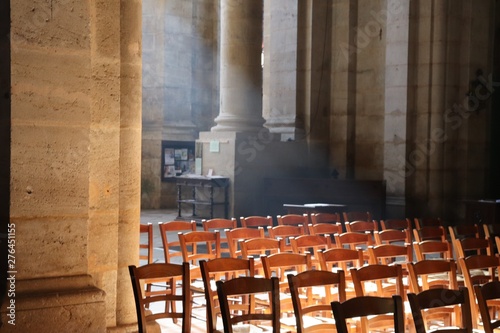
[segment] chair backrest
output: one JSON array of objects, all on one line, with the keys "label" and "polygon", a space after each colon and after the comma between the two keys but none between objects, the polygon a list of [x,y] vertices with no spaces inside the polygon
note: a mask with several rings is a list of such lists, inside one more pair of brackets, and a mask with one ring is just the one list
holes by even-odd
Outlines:
[{"label": "chair backrest", "polygon": [[416,229],[420,229],[424,227],[432,226],[433,227],[438,226],[442,226],[443,224],[441,218],[437,217],[424,217],[422,218],[414,218],[414,224]]},{"label": "chair backrest", "polygon": [[301,225],[278,225],[273,227],[268,227],[268,233],[270,238],[281,239],[285,239],[284,248],[285,250],[292,251],[292,248],[288,238],[294,237],[306,234],[305,226]]},{"label": "chair backrest", "polygon": [[221,244],[221,248],[220,249],[221,253],[230,253],[230,249],[229,249],[227,237],[223,236],[226,229],[235,229],[237,226],[237,220],[234,218],[229,219],[221,218],[215,218],[213,219],[207,219],[209,220],[204,219],[201,221],[204,231],[219,231],[221,234],[220,240]]},{"label": "chair backrest", "polygon": [[465,257],[469,255],[476,254],[482,254],[493,255],[493,245],[489,239],[485,238],[476,238],[468,237],[470,238],[455,239],[453,244],[457,258],[461,257]]},{"label": "chair backrest", "polygon": [[174,263],[173,261],[177,256],[182,261],[180,258],[182,257],[182,252],[180,248],[180,244],[178,236],[178,232],[187,232],[196,230],[196,223],[193,221],[171,221],[167,222],[160,222],[158,224],[161,236],[164,253],[165,262],[170,263]]},{"label": "chair backrest", "polygon": [[287,277],[295,316],[297,333],[304,333],[313,332],[321,330],[335,330],[335,324],[327,321],[322,321],[321,319],[317,322],[306,326],[304,322],[304,316],[319,318],[324,317],[331,317],[331,302],[334,294],[337,295],[337,300],[341,302],[345,301],[346,297],[345,290],[345,282],[344,271],[332,272],[320,270],[310,270],[294,275],[290,273]]},{"label": "chair backrest", "polygon": [[339,223],[317,223],[315,224],[310,224],[308,227],[309,233],[312,235],[330,235],[332,239],[334,234],[340,234],[343,232],[343,228],[341,224]]},{"label": "chair backrest", "polygon": [[416,242],[420,242],[428,240],[438,240],[443,241],[441,242],[447,241],[447,237],[446,230],[443,226],[426,226],[419,229],[415,228],[414,230],[413,228],[414,238]]},{"label": "chair backrest", "polygon": [[407,219],[390,219],[382,220],[380,221],[380,225],[382,230],[394,229],[401,230],[411,230],[412,228],[412,224],[410,219],[406,218]]},{"label": "chair backrest", "polygon": [[[181,251],[183,256],[183,261],[195,266],[198,266],[200,260],[209,260],[217,258],[220,258],[220,233],[217,231],[192,231],[185,233],[179,233],[178,235],[181,247]],[[201,276],[201,272],[197,271],[192,273],[192,280]]]},{"label": "chair backrest", "polygon": [[407,243],[403,245],[383,244],[369,247],[368,252],[370,256],[370,264],[382,264],[386,265],[393,264],[397,262],[401,263],[405,265],[408,263],[413,262],[413,249],[411,244]]},{"label": "chair backrest", "polygon": [[264,227],[273,226],[273,218],[270,216],[249,216],[245,217],[240,217],[241,228],[242,227]]},{"label": "chair backrest", "polygon": [[340,234],[335,234],[335,242],[337,245],[337,247],[348,247],[352,249],[360,248],[367,249],[368,247],[373,245],[374,241],[372,235],[368,232],[364,233],[356,232],[347,232]]},{"label": "chair backrest", "polygon": [[455,260],[435,260],[429,259],[406,264],[410,281],[410,291],[417,294],[424,290],[425,290],[437,287],[452,289],[458,289],[457,278],[457,268]]},{"label": "chair backrest", "polygon": [[[471,307],[468,289],[462,286],[459,290],[448,289],[444,288],[434,288],[423,291],[417,294],[413,293],[408,293],[407,297],[411,308],[416,333],[426,333],[426,326],[423,317],[423,311],[427,309],[432,309],[455,305],[460,305],[461,313],[461,327],[455,329],[451,328],[446,329],[446,332],[471,333],[473,328],[471,316]],[[439,329],[435,330],[429,332],[439,332]]]},{"label": "chair backrest", "polygon": [[[129,266],[129,271],[135,300],[139,331],[141,333],[147,333],[147,321],[163,318],[182,319],[182,332],[185,333],[191,332],[191,304],[190,281],[190,271],[188,263],[177,264],[167,263],[156,263],[137,267],[133,265]],[[166,282],[164,287],[152,294],[146,293],[145,288],[149,281],[157,283],[162,281]],[[171,289],[173,278],[182,278],[181,294],[177,293]],[[180,302],[182,306],[179,311],[173,310],[177,307],[162,307],[162,302]],[[153,313],[150,310],[156,307],[149,305],[158,301],[161,308],[166,310]],[[146,303],[148,306],[148,311],[146,308]]]},{"label": "chair backrest", "polygon": [[304,225],[302,226],[309,224],[309,218],[307,214],[288,214],[286,215],[277,215],[277,219],[278,225]]},{"label": "chair backrest", "polygon": [[256,228],[248,227],[241,227],[236,229],[228,230],[224,230],[228,241],[228,245],[230,250],[230,256],[234,258],[243,258],[242,256],[241,249],[239,245],[242,241],[249,239],[258,238],[265,238],[264,229],[260,227]]},{"label": "chair backrest", "polygon": [[371,221],[354,220],[356,221],[345,222],[345,227],[347,232],[364,232],[368,231],[372,233],[379,230],[378,225],[376,221]]},{"label": "chair backrest", "polygon": [[372,215],[370,212],[366,211],[353,211],[349,212],[344,212],[342,213],[344,221],[344,222],[359,221],[372,221]]},{"label": "chair backrest", "polygon": [[322,270],[332,271],[337,270],[342,270],[350,276],[350,271],[349,273],[348,267],[360,267],[364,265],[363,252],[361,249],[357,249],[333,248],[324,251],[320,251],[317,253],[321,266]]},{"label": "chair backrest", "polygon": [[376,245],[387,244],[394,244],[394,243],[402,245],[405,243],[412,243],[412,241],[410,229],[387,229],[380,231],[374,231],[374,237]]},{"label": "chair backrest", "polygon": [[149,264],[153,263],[153,226],[151,222],[146,224],[140,224],[140,235],[139,252],[140,250],[139,256],[139,260]]},{"label": "chair backrest", "polygon": [[[470,295],[469,294],[470,299],[475,299],[474,291],[474,285],[487,283],[493,281],[498,281],[499,268],[500,264],[500,258],[494,255],[472,255],[464,258],[460,257],[458,260],[464,279],[464,285],[468,288]],[[479,311],[477,306],[472,306],[472,319],[474,328],[478,328],[479,316]]]},{"label": "chair backrest", "polygon": [[222,280],[226,281],[241,276],[254,276],[254,263],[253,258],[248,259],[232,258],[217,258],[208,261],[204,260],[200,260],[200,265],[201,273],[204,285],[205,296],[207,305],[206,308],[207,328],[207,332],[211,333],[217,331],[217,317],[220,313],[220,309],[217,294],[217,290],[215,286],[215,281]]},{"label": "chair backrest", "polygon": [[[403,299],[405,296],[403,281],[402,269],[401,265],[396,264],[391,266],[380,264],[371,264],[356,268],[350,269],[351,274],[354,286],[356,292],[356,296],[372,296],[387,297],[394,294],[400,295]],[[388,282],[392,280],[394,282]]]},{"label": "chair backrest", "polygon": [[455,239],[472,238],[476,238],[483,237],[479,235],[482,233],[481,227],[480,229],[477,224],[459,224],[461,225],[452,226],[448,226],[448,230],[450,235],[451,240],[454,241]]},{"label": "chair backrest", "polygon": [[339,213],[312,213],[310,216],[311,220],[311,224],[315,225],[316,224],[324,223],[329,224],[340,224],[342,221]]},{"label": "chair backrest", "polygon": [[452,247],[448,241],[432,240],[425,241],[419,242],[414,242],[413,245],[414,251],[415,249],[416,259],[419,261],[432,258],[436,258],[436,255],[440,259],[448,260],[449,259],[453,259]]},{"label": "chair backrest", "polygon": [[332,302],[331,305],[332,311],[335,319],[337,331],[339,333],[347,333],[351,332],[348,328],[347,319],[357,317],[361,317],[361,333],[367,333],[371,331],[366,317],[376,315],[382,315],[392,313],[393,321],[392,327],[395,333],[401,333],[405,332],[405,323],[403,303],[401,296],[397,295],[393,295],[392,297],[360,296],[349,299],[342,303],[337,301]]},{"label": "chair backrest", "polygon": [[[261,257],[265,278],[278,277],[280,284],[280,288],[284,293],[288,288],[287,274],[297,274],[308,270],[312,270],[311,258],[309,254],[301,254],[286,252],[282,252],[270,255]],[[290,310],[292,307],[291,302],[290,305]]]},{"label": "chair backrest", "polygon": [[[216,283],[222,319],[225,333],[233,333],[233,325],[244,322],[259,321],[270,321],[273,333],[280,333],[280,310],[279,287],[279,282],[277,278],[238,277],[227,281],[217,281]],[[270,311],[268,312],[256,311],[254,297],[243,297],[259,293],[269,293]],[[249,300],[247,309],[244,313],[236,314],[232,311],[230,304],[240,295],[242,304],[247,299]]]},{"label": "chair backrest", "polygon": [[480,315],[482,320],[483,328],[485,333],[493,333],[495,329],[500,328],[500,320],[496,316],[492,318],[490,312],[489,301],[495,300],[497,304],[500,297],[500,281],[494,281],[481,285],[475,285],[474,290],[476,297]]},{"label": "chair backrest", "polygon": [[292,251],[296,253],[310,253],[314,257],[316,252],[319,250],[326,250],[332,247],[332,243],[331,238],[327,236],[315,235],[301,235],[303,236],[291,237],[290,242],[292,247]]},{"label": "chair backrest", "polygon": [[242,258],[258,257],[272,254],[279,253],[283,246],[283,240],[280,240],[272,238],[261,237],[259,238],[254,238],[241,241],[240,244]]}]

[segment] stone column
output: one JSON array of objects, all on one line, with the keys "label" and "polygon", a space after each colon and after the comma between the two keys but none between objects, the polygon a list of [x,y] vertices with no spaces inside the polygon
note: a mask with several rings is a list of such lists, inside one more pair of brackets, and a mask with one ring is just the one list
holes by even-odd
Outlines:
[{"label": "stone column", "polygon": [[385,100],[384,121],[384,179],[386,179],[387,199],[387,216],[405,217],[405,171],[406,165],[405,161],[407,140],[407,124],[408,76],[409,26],[409,16],[410,6],[408,0],[388,0],[386,14],[373,16],[382,24],[386,24],[386,32]]},{"label": "stone column", "polygon": [[120,29],[120,44],[121,54],[120,71],[121,75],[120,86],[120,135],[119,184],[118,239],[118,258],[116,310],[116,317],[117,327],[124,327],[137,321],[134,299],[130,284],[128,266],[132,264],[138,264],[139,250],[137,243],[139,236],[140,213],[141,137],[141,121],[142,99],[141,94],[142,82],[141,78],[142,68],[141,47],[142,35],[142,12],[141,8],[142,0],[121,0],[120,5],[121,14]]},{"label": "stone column", "polygon": [[221,0],[221,43],[220,48],[221,52],[220,85],[220,114],[215,120],[216,126],[212,128],[213,132],[223,131],[244,132],[255,132],[261,129],[264,122],[262,115],[262,79],[261,56],[263,32],[263,0],[257,0],[249,1],[245,0]]}]

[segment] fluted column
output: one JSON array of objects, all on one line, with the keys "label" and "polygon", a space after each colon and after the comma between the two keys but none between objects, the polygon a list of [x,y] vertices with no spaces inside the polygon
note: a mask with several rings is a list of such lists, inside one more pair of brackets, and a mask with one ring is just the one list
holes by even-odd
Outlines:
[{"label": "fluted column", "polygon": [[221,21],[220,92],[220,115],[215,119],[216,125],[211,131],[223,131],[244,132],[257,131],[262,128],[264,121],[262,114],[262,73],[261,60],[263,29],[263,0],[221,0]]}]

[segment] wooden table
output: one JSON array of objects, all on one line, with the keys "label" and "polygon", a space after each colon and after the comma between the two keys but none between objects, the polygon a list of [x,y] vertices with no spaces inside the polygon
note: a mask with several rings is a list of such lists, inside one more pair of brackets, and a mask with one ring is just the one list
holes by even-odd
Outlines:
[{"label": "wooden table", "polygon": [[[214,218],[214,206],[223,206],[224,210],[224,218],[228,218],[228,212],[229,202],[228,198],[229,178],[216,176],[212,177],[198,176],[179,176],[175,178],[177,190],[178,217],[181,218],[182,205],[186,204],[192,206],[192,218],[203,218],[197,215],[196,209],[198,205],[209,206],[210,211],[209,216],[210,219]],[[221,201],[215,201],[214,190],[221,189],[223,197]],[[191,191],[190,198],[183,197],[183,187],[186,187]]]},{"label": "wooden table", "polygon": [[307,204],[283,204],[284,210],[285,208],[288,214],[301,214],[322,213],[341,213],[347,210],[347,205],[341,204],[317,203],[311,203]]}]

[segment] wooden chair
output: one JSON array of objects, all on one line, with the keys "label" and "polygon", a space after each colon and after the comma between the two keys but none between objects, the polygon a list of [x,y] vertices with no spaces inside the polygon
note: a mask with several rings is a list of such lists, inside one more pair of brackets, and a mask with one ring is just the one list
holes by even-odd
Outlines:
[{"label": "wooden chair", "polygon": [[293,251],[290,243],[289,238],[299,236],[306,234],[305,227],[302,225],[279,225],[272,227],[268,227],[268,233],[270,238],[281,239],[285,239],[284,246],[284,250],[289,251]]},{"label": "wooden chair", "polygon": [[398,230],[412,230],[412,224],[410,219],[406,218],[407,219],[391,219],[381,220],[380,222],[381,230],[395,229]]},{"label": "wooden chair", "polygon": [[421,218],[414,218],[414,224],[416,229],[421,229],[424,227],[433,226],[431,227],[442,226],[443,224],[441,218],[437,217],[425,217]]},{"label": "wooden chair", "polygon": [[335,272],[341,270],[345,272],[346,288],[346,294],[348,298],[354,297],[356,295],[352,281],[350,270],[352,268],[358,268],[364,265],[363,252],[360,248],[356,250],[340,248],[333,248],[331,249],[317,252],[317,254],[322,270],[331,271]]},{"label": "wooden chair", "polygon": [[287,275],[290,274],[297,274],[312,269],[311,259],[309,254],[301,254],[286,252],[282,252],[270,255],[261,257],[265,278],[278,277],[280,284],[280,300],[282,308],[282,323],[287,326],[294,326],[295,324],[293,317],[288,316],[290,320],[285,319],[287,314],[293,313],[293,307],[289,290]]},{"label": "wooden chair", "polygon": [[[472,333],[473,328],[471,316],[471,307],[468,289],[462,286],[459,290],[440,288],[428,289],[417,294],[413,293],[408,293],[408,298],[412,313],[416,333],[437,332],[443,332],[450,333],[454,332],[459,333]],[[424,316],[423,312],[427,309],[433,309],[456,305],[460,305],[461,315],[460,327],[448,327],[438,328],[434,330],[427,330],[423,317]]]},{"label": "wooden chair", "polygon": [[[190,284],[190,288],[193,293],[193,303],[197,303],[196,300],[200,297],[204,298],[205,292],[201,272],[199,265],[199,261],[204,260],[210,260],[220,258],[220,233],[217,231],[192,231],[185,233],[179,233],[178,235],[181,247],[181,251],[183,256],[183,261],[190,263],[190,273],[191,279]],[[204,306],[204,302],[200,302],[199,305]]]},{"label": "wooden chair", "polygon": [[287,276],[295,317],[297,333],[303,333],[316,332],[324,330],[335,331],[335,323],[332,318],[331,301],[336,293],[338,302],[344,302],[346,298],[345,289],[345,280],[343,271],[333,272],[318,270],[310,270],[294,275],[291,274]]},{"label": "wooden chair", "polygon": [[227,238],[227,236],[222,236],[225,230],[229,230],[237,228],[237,220],[234,218],[229,219],[219,218],[215,218],[207,220],[204,219],[201,221],[204,231],[219,231],[221,234],[221,240],[220,238],[221,246],[220,250],[221,252],[221,257],[225,253],[227,253],[227,256],[231,256]]},{"label": "wooden chair", "polygon": [[416,242],[420,242],[428,240],[436,240],[443,241],[441,242],[447,241],[447,237],[446,230],[443,226],[428,226],[418,229],[413,229],[414,238]]},{"label": "wooden chair", "polygon": [[[458,290],[457,275],[457,268],[454,260],[424,260],[413,263],[409,263],[407,267],[409,275],[411,293],[419,294],[420,292],[434,288],[441,288]],[[456,325],[455,320],[458,312],[457,306],[453,307],[441,307],[433,309],[428,309],[422,313],[422,318],[427,329],[430,329],[430,323],[441,322],[446,326]]]},{"label": "wooden chair", "polygon": [[179,241],[178,234],[180,232],[185,232],[196,231],[196,223],[192,221],[171,221],[167,222],[160,222],[158,224],[161,236],[164,253],[165,263],[178,263],[182,262],[182,254]]},{"label": "wooden chair", "polygon": [[334,234],[336,246],[339,247],[346,248],[346,247],[354,250],[359,248],[363,250],[363,256],[366,261],[369,261],[369,255],[367,250],[369,246],[373,246],[374,242],[372,235],[368,232],[364,233],[356,232],[347,232],[340,234]]},{"label": "wooden chair", "polygon": [[457,267],[456,263],[453,259],[449,260],[428,260],[430,259],[407,264],[409,276],[411,293],[412,292],[417,294],[424,290],[438,287],[452,289],[458,289],[457,274]]},{"label": "wooden chair", "polygon": [[[348,333],[353,332],[348,324],[347,319],[361,317],[360,324],[361,328],[356,330],[361,333],[366,333],[371,332],[369,323],[368,316],[383,316],[390,317],[391,324],[386,324],[387,327],[391,326],[395,333],[401,333],[405,332],[405,319],[403,303],[402,297],[396,294],[391,297],[361,296],[352,298],[342,302],[335,301],[331,303],[332,310],[336,323],[336,329],[338,333]],[[392,313],[392,315],[387,314]]]},{"label": "wooden chair", "polygon": [[341,218],[339,213],[313,213],[310,215],[311,223],[312,225],[321,224],[341,224],[342,222]]},{"label": "wooden chair", "polygon": [[385,244],[397,244],[402,245],[407,244],[411,244],[412,242],[411,234],[410,229],[401,230],[397,229],[386,229],[381,231],[375,231],[374,234],[375,243],[378,245]]},{"label": "wooden chair", "polygon": [[273,218],[270,216],[250,216],[246,217],[240,217],[241,228],[242,227],[248,227],[252,228],[259,227],[265,228],[274,226],[273,225]]},{"label": "wooden chair", "polygon": [[264,229],[260,227],[256,228],[246,227],[242,227],[230,230],[226,230],[225,233],[228,241],[228,245],[230,250],[230,256],[234,258],[243,258],[241,251],[239,243],[243,241],[248,239],[257,238],[265,238]]},{"label": "wooden chair", "polygon": [[[233,333],[233,326],[237,324],[258,321],[259,327],[262,325],[260,321],[269,321],[271,324],[271,329],[273,333],[280,333],[280,313],[279,282],[277,277],[270,278],[244,277],[239,277],[225,281],[217,281],[216,283],[222,319],[225,333]],[[269,306],[270,312],[257,311],[255,304],[255,298],[251,295],[262,293],[268,294]],[[243,304],[247,305],[246,310],[242,313],[236,313],[231,310],[231,306],[237,298],[240,304],[239,307]]]},{"label": "wooden chair", "polygon": [[[189,284],[190,284],[190,271],[188,263],[177,264],[165,263],[155,263],[137,267],[133,265],[129,266],[129,270],[135,301],[139,332],[144,333],[148,332],[148,325],[154,324],[154,320],[162,318],[172,318],[175,323],[178,318],[182,318],[182,332],[187,333],[191,332],[191,304]],[[152,282],[164,282],[168,288],[163,288],[151,295],[146,293],[143,286]],[[151,305],[148,310],[145,306],[156,302],[161,302],[165,303],[165,311],[154,313],[151,312]],[[181,289],[181,294],[176,294],[175,287],[174,278],[178,278],[182,280]],[[170,306],[170,312],[168,304],[173,304],[180,301],[182,311],[176,312],[174,308]]]},{"label": "wooden chair", "polygon": [[345,222],[358,221],[372,221],[372,215],[370,212],[366,211],[367,212],[361,211],[352,211],[350,212],[344,212],[342,213],[344,221],[345,224]]},{"label": "wooden chair", "polygon": [[255,274],[262,276],[264,275],[263,267],[261,257],[273,254],[278,253],[282,250],[284,241],[282,239],[278,239],[268,238],[263,237],[261,238],[254,238],[245,240],[240,242],[241,253],[242,258],[246,259],[253,258],[255,259]]},{"label": "wooden chair", "polygon": [[453,255],[452,248],[449,242],[447,241],[428,240],[426,241],[418,242],[414,242],[413,245],[415,252],[416,257],[418,261],[435,258],[436,259],[442,259],[446,260],[453,259]]},{"label": "wooden chair", "polygon": [[[398,264],[391,266],[376,264],[370,264],[357,268],[353,268],[350,270],[356,295],[355,297],[366,296],[390,297],[393,295],[398,295],[404,300],[406,296],[403,280],[402,266]],[[372,328],[387,328],[388,316],[381,315],[370,318],[367,319],[368,326]]]},{"label": "wooden chair", "polygon": [[[218,332],[217,327],[217,318],[220,314],[220,310],[217,293],[216,285],[216,281],[221,280],[228,280],[242,276],[254,276],[254,263],[253,258],[248,259],[230,258],[218,258],[207,261],[205,260],[200,260],[200,267],[204,285],[205,295],[207,305],[206,308],[206,314],[207,332],[211,333]],[[238,311],[238,309],[235,305],[234,309]]]},{"label": "wooden chair", "polygon": [[495,329],[500,328],[500,320],[498,315],[498,311],[492,311],[491,309],[499,306],[500,300],[500,281],[493,281],[482,285],[475,285],[474,290],[478,304],[479,312],[481,316],[483,329],[485,333],[493,333]]},{"label": "wooden chair", "polygon": [[350,273],[350,268],[355,268],[363,266],[364,262],[363,257],[363,253],[361,249],[334,248],[326,250],[316,252],[321,265],[321,270],[333,271],[342,270],[346,273],[346,277]]},{"label": "wooden chair", "polygon": [[140,232],[139,255],[139,259],[142,264],[149,264],[153,263],[153,226],[151,222],[146,224],[140,224]]},{"label": "wooden chair", "polygon": [[319,259],[317,258],[316,253],[320,250],[326,250],[332,247],[332,242],[330,236],[310,235],[304,235],[296,237],[291,237],[290,240],[293,252],[296,253],[306,254],[307,253],[311,255],[311,259],[313,268],[320,269]]},{"label": "wooden chair", "polygon": [[[474,285],[479,285],[494,281],[498,281],[498,277],[500,262],[499,257],[492,255],[472,255],[465,258],[462,257],[458,258],[458,262],[461,268],[463,274],[465,287],[467,287],[469,291],[469,297],[471,300],[475,300],[474,289]],[[471,306],[472,310],[472,317],[473,327],[477,329],[479,322],[479,311],[474,301],[474,306]]]}]

